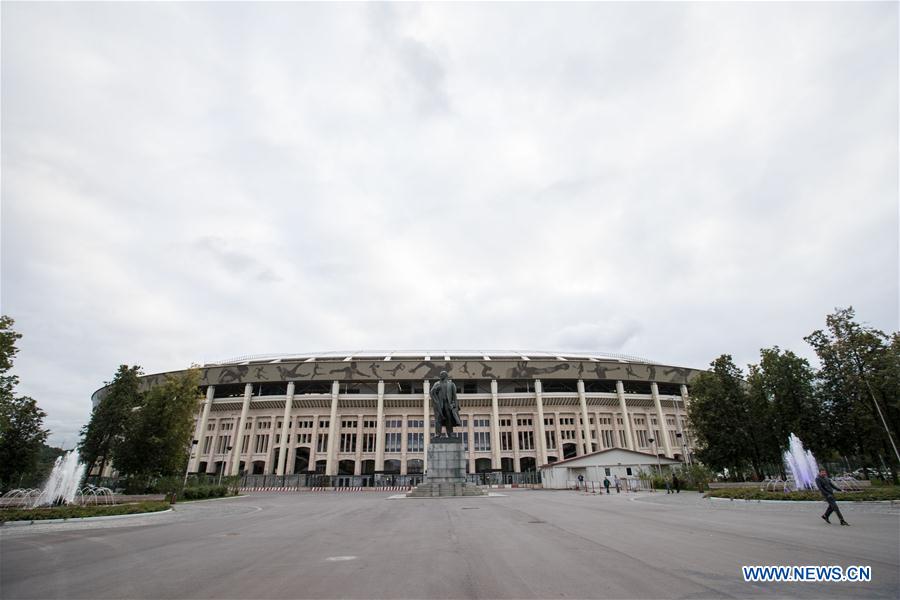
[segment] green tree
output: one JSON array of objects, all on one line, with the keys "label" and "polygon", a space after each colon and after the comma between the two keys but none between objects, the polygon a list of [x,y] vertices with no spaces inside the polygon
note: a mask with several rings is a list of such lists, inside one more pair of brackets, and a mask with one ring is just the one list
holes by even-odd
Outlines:
[{"label": "green tree", "polygon": [[57,447],[53,447],[43,444],[39,452],[39,456],[37,461],[37,465],[30,475],[23,479],[21,487],[39,487],[46,481],[50,474],[57,458],[65,454],[66,450]]},{"label": "green tree", "polygon": [[750,386],[750,394],[755,403],[768,403],[770,407],[769,422],[772,434],[767,442],[776,453],[769,459],[779,464],[781,454],[786,448],[789,435],[793,433],[801,439],[805,446],[819,456],[826,454],[827,444],[823,434],[823,418],[821,406],[815,394],[815,374],[807,360],[788,350],[782,350],[777,347],[762,349],[759,364],[749,366],[748,382]]},{"label": "green tree", "polygon": [[14,320],[6,315],[0,316],[0,392],[4,397],[13,395],[15,387],[18,383],[18,378],[10,373],[13,365],[14,358],[18,351],[16,347],[16,341],[22,337],[22,335],[13,330]]},{"label": "green tree", "polygon": [[163,384],[152,388],[144,394],[142,406],[132,412],[125,428],[124,437],[116,452],[115,465],[120,472],[132,476],[147,478],[176,475],[184,472],[188,457],[190,440],[193,433],[193,418],[200,396],[199,388],[200,374],[199,369],[191,369],[180,374],[167,376]]},{"label": "green tree", "polygon": [[741,371],[734,363],[732,357],[726,354],[721,356],[711,363],[712,370],[700,374],[692,383],[692,399],[688,409],[688,414],[695,439],[698,459],[715,470],[727,469],[733,477],[742,478],[748,467],[752,468],[757,478],[762,478],[767,456],[762,433],[768,421],[759,422],[760,415],[753,414],[760,408],[752,405]]},{"label": "green tree", "polygon": [[815,350],[820,360],[821,366],[817,374],[817,391],[826,413],[828,443],[841,454],[867,457],[870,463],[879,464],[882,459],[886,459],[894,472],[897,461],[896,444],[900,436],[900,400],[896,394],[900,385],[900,351],[897,333],[889,338],[883,331],[857,324],[853,307],[837,310],[826,318],[826,330],[818,330],[804,338]]},{"label": "green tree", "polygon": [[80,454],[83,462],[92,467],[98,465],[98,473],[102,474],[107,462],[115,459],[117,447],[123,438],[126,425],[131,417],[133,409],[141,404],[140,377],[143,373],[140,366],[120,365],[112,381],[107,383],[108,387],[93,410],[90,421],[81,430],[82,439],[79,445]]},{"label": "green tree", "polygon": [[13,330],[14,320],[7,316],[1,316],[0,321],[0,488],[12,486],[36,469],[41,450],[48,434],[47,430],[43,428],[43,420],[46,415],[37,405],[36,401],[29,397],[15,397],[15,388],[18,383],[18,378],[10,373],[13,365],[14,358],[18,351],[15,344],[22,336]]}]

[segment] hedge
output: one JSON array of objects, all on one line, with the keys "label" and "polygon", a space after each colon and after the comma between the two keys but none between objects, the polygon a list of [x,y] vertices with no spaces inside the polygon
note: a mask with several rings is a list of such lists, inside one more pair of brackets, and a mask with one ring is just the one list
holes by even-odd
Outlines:
[{"label": "hedge", "polygon": [[0,509],[0,523],[11,521],[32,521],[56,519],[84,518],[89,517],[145,513],[165,510],[170,507],[169,502],[159,501],[147,501],[137,503],[110,505],[63,506],[27,509]]},{"label": "hedge", "polygon": [[229,487],[224,485],[219,486],[208,486],[190,487],[183,489],[179,497],[183,500],[198,500],[202,499],[224,497],[229,495]]},{"label": "hedge", "polygon": [[[704,495],[709,498],[723,498],[753,500],[778,500],[801,501],[825,501],[818,491],[809,490],[786,493],[774,491],[766,491],[755,488],[727,488],[711,490]],[[900,485],[887,487],[869,488],[860,491],[842,492],[836,493],[836,499],[840,501],[873,501],[900,500]]]}]

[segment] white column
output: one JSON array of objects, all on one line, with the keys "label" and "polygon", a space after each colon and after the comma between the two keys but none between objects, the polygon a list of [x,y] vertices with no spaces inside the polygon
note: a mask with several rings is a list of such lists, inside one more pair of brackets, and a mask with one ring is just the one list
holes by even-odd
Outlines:
[{"label": "white column", "polygon": [[475,414],[474,413],[466,417],[468,441],[467,461],[469,465],[469,473],[476,473],[475,462],[474,424],[474,418]]},{"label": "white column", "polygon": [[203,405],[201,418],[198,424],[198,428],[194,435],[193,439],[199,440],[196,446],[196,452],[191,459],[190,472],[196,472],[200,456],[202,451],[203,437],[205,437],[209,414],[214,397],[215,386],[211,385],[207,387],[205,403]]},{"label": "white column", "polygon": [[500,444],[499,419],[498,388],[498,383],[496,379],[491,379],[491,386],[492,404],[491,427],[492,463],[492,469],[501,469]]},{"label": "white column", "polygon": [[284,475],[285,471],[285,467],[289,445],[288,440],[290,433],[289,426],[291,417],[292,403],[295,386],[293,380],[287,384],[287,392],[281,432],[281,442],[277,467],[276,471],[276,475]]},{"label": "white column", "polygon": [[430,414],[431,410],[430,401],[430,382],[427,380],[423,380],[423,412],[424,416],[423,431],[423,472],[427,472],[428,466],[428,449],[430,441]]},{"label": "white column", "polygon": [[307,471],[316,471],[316,462],[318,458],[318,446],[319,420],[322,415],[316,414],[313,415],[312,442],[310,445],[310,453],[309,464],[307,467]]},{"label": "white column", "polygon": [[384,413],[384,380],[379,380],[377,388],[377,415],[376,438],[376,444],[375,471],[384,471],[384,446],[385,442]]},{"label": "white column", "polygon": [[514,465],[513,472],[521,472],[520,457],[520,452],[518,435],[519,431],[518,426],[518,414],[514,409],[511,416],[512,418],[511,422],[512,430],[513,455]]},{"label": "white column", "polygon": [[[553,413],[554,421],[554,428],[556,440],[556,451],[557,461],[565,460],[564,453],[564,447],[561,422],[559,413],[558,411]],[[549,455],[549,448],[548,453]]]},{"label": "white column", "polygon": [[687,410],[687,406],[689,402],[690,398],[689,399],[688,389],[686,385],[682,384],[680,388],[681,395],[685,411]]},{"label": "white column", "polygon": [[[685,459],[688,464],[692,464],[691,453],[692,453],[691,444],[691,440],[689,439],[687,431],[679,425],[681,431],[683,436],[683,440],[685,447]],[[687,411],[690,398],[688,392],[686,385],[682,384],[680,387],[682,402],[682,406],[685,412],[684,419],[687,420]],[[679,422],[681,420],[677,415],[676,418]]]},{"label": "white column", "polygon": [[629,414],[628,413],[626,403],[623,382],[618,380],[616,383],[616,390],[620,406],[620,410],[622,413],[625,430],[626,440],[626,445],[629,450],[635,450],[634,440],[632,435],[632,431]]},{"label": "white column", "polygon": [[403,414],[401,426],[401,454],[400,458],[401,462],[400,469],[400,475],[407,475],[408,445],[408,441],[407,437],[408,429],[408,414]]},{"label": "white column", "polygon": [[534,379],[537,414],[536,435],[537,439],[536,444],[538,463],[535,468],[538,472],[541,466],[547,464],[547,455],[544,422],[544,413],[542,399],[542,385],[539,379]]},{"label": "white column", "polygon": [[[252,383],[246,383],[243,404],[237,431],[235,437],[230,468],[229,470],[231,475],[237,475],[239,471],[240,458],[242,441],[252,395]],[[248,446],[248,452],[251,451],[253,439],[250,439]]]},{"label": "white column", "polygon": [[[666,423],[662,409],[658,391],[658,386],[656,382],[651,382],[651,393],[655,404],[656,414],[659,425],[660,436],[664,439],[662,441],[664,448],[666,457],[672,458],[673,454],[667,428]],[[660,440],[657,440],[659,446]]]},{"label": "white column", "polygon": [[[593,449],[591,443],[590,431],[591,431],[589,415],[587,409],[584,381],[579,379],[577,382],[577,389],[581,411],[581,417],[583,421],[582,434],[583,434],[584,452],[586,454],[592,452]],[[598,449],[599,447],[599,440],[598,442]]]},{"label": "white column", "polygon": [[356,447],[355,456],[354,475],[361,475],[362,464],[362,450],[364,430],[364,414],[359,414],[357,417],[357,423],[356,436],[357,434],[355,449]]},{"label": "white column", "polygon": [[339,430],[337,425],[339,393],[340,385],[339,381],[333,381],[329,427],[328,432],[326,466],[326,474],[334,476],[338,473],[338,467],[336,459],[337,447],[338,447],[336,437]]}]

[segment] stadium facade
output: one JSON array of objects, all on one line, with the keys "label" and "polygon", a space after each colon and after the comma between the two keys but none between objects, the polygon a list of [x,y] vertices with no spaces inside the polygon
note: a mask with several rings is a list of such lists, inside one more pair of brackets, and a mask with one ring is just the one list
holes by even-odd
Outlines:
[{"label": "stadium facade", "polygon": [[[204,400],[198,407],[189,471],[205,473],[290,475],[299,473],[338,476],[361,476],[382,474],[413,475],[426,471],[427,449],[433,425],[428,386],[446,370],[457,385],[463,426],[461,430],[470,473],[498,472],[513,473],[533,472],[546,464],[611,448],[624,448],[682,460],[691,453],[691,436],[685,419],[691,381],[700,371],[691,368],[663,365],[631,356],[589,353],[489,351],[379,352],[367,351],[242,357],[200,366]],[[145,390],[164,381],[167,372],[140,378]],[[94,393],[95,403],[103,393],[103,388]]]}]

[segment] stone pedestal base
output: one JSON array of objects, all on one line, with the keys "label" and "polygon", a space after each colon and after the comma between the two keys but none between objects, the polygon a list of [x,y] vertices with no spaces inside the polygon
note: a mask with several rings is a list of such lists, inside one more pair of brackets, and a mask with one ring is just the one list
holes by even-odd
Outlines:
[{"label": "stone pedestal base", "polygon": [[425,481],[406,495],[410,497],[443,497],[484,495],[479,487],[466,483],[466,458],[461,440],[453,437],[438,436],[431,438],[427,453],[428,459],[428,467]]}]

